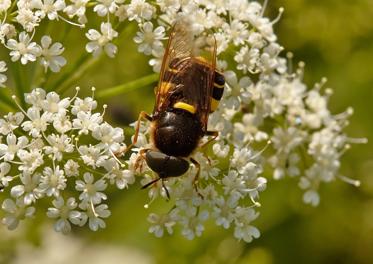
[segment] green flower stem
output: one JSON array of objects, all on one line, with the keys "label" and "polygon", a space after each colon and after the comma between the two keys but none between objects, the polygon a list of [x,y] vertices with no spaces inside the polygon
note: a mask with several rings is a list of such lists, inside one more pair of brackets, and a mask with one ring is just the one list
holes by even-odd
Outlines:
[{"label": "green flower stem", "polygon": [[18,109],[17,108],[17,107],[13,100],[6,94],[6,90],[7,90],[11,89],[7,87],[5,88],[0,88],[0,103],[5,106],[5,105],[12,110]]},{"label": "green flower stem", "polygon": [[158,80],[159,76],[157,73],[152,73],[152,74],[145,76],[133,81],[129,82],[116,86],[102,90],[98,91],[97,94],[97,98],[103,98],[115,96],[124,93],[141,88],[148,85],[155,83]]},{"label": "green flower stem", "polygon": [[[70,69],[66,72],[54,83],[48,87],[47,86],[47,91],[52,91],[61,92],[62,94],[61,90],[66,90],[68,86],[69,85],[78,78],[79,78],[82,73],[82,69],[87,67],[84,67],[87,61],[93,60],[92,54],[84,53],[75,63]],[[79,72],[79,77],[78,75]]]},{"label": "green flower stem", "polygon": [[26,74],[25,72],[21,72],[22,69],[21,68],[20,62],[13,62],[15,63],[10,63],[10,67],[13,74],[15,84],[15,88],[17,96],[19,99],[22,106],[25,107],[24,93],[26,92],[25,87],[26,89],[24,82],[24,78]]},{"label": "green flower stem", "polygon": [[9,105],[3,104],[2,98],[0,101],[0,111],[4,113],[7,113],[12,111],[14,109],[8,106]]}]

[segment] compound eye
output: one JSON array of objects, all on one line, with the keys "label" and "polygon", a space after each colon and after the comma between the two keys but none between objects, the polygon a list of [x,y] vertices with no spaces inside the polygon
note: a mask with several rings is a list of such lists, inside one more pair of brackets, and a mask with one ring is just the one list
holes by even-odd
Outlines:
[{"label": "compound eye", "polygon": [[160,178],[174,177],[183,175],[189,168],[189,162],[181,158],[176,157],[167,155],[158,151],[150,150],[146,152],[146,156],[145,158],[148,165],[153,171],[159,174]]}]

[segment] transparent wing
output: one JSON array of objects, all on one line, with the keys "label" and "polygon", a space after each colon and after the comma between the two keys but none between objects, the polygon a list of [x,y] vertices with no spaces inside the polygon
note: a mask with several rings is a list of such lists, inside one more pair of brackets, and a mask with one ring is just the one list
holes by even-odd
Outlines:
[{"label": "transparent wing", "polygon": [[156,104],[154,110],[153,115],[157,115],[159,112],[164,111],[173,106],[176,102],[181,101],[191,105],[196,109],[196,114],[203,125],[203,129],[207,130],[207,122],[210,111],[210,97],[212,93],[216,58],[216,43],[214,37],[204,36],[195,38],[188,29],[188,24],[180,21],[176,23],[172,29],[166,49],[165,55],[163,59],[160,78],[156,94]]}]

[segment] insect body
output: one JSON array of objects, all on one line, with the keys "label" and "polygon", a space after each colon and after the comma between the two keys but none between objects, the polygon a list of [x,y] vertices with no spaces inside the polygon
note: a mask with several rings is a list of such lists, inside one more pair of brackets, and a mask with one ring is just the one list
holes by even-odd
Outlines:
[{"label": "insect body", "polygon": [[[150,140],[152,147],[141,151],[141,156],[152,170],[160,177],[142,187],[144,188],[161,179],[171,177],[182,176],[189,168],[189,161],[195,164],[198,170],[194,183],[198,178],[200,164],[189,156],[199,147],[202,136],[213,136],[212,140],[217,137],[217,132],[207,130],[208,115],[215,110],[223,94],[225,81],[223,75],[215,70],[216,52],[215,38],[212,46],[205,47],[197,53],[194,44],[194,40],[184,23],[180,22],[174,25],[169,39],[162,65],[159,83],[156,90],[156,100],[154,109],[151,116],[142,111],[138,119],[145,118],[152,122],[150,134]],[[136,143],[140,122],[137,122],[134,143]]]}]

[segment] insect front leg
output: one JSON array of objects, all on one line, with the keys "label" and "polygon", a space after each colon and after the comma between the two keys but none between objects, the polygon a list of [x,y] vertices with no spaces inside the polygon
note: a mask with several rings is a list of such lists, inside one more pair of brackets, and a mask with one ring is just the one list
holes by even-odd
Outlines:
[{"label": "insect front leg", "polygon": [[145,119],[151,122],[153,120],[152,116],[148,115],[145,111],[141,111],[141,112],[139,115],[135,129],[135,132],[133,141],[127,148],[116,153],[114,154],[118,157],[122,156],[129,150],[137,143],[140,128],[140,124],[141,120]]},{"label": "insect front leg", "polygon": [[139,155],[136,159],[134,166],[135,172],[138,168],[141,173],[143,165],[145,158],[145,156],[146,152],[150,150],[149,148],[145,148],[147,149],[142,149],[139,151]]}]

